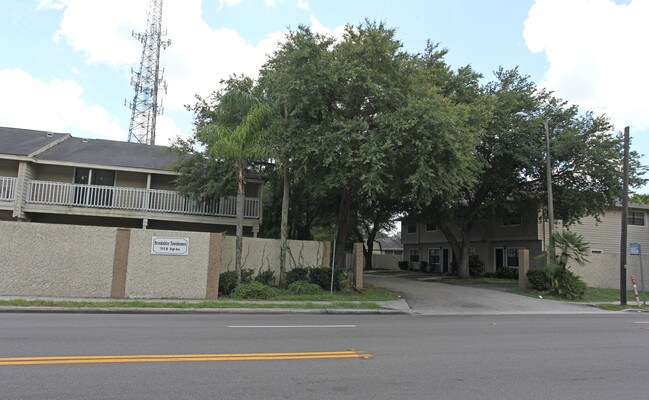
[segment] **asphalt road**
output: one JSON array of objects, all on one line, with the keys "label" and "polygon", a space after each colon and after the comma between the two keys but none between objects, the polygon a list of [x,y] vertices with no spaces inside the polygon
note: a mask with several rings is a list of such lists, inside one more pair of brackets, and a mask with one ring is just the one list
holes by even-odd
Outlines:
[{"label": "asphalt road", "polygon": [[[440,316],[418,315],[110,315],[80,314],[0,314],[0,399],[410,399],[643,399],[649,397],[649,315],[645,313],[622,314],[613,313],[592,315],[480,315]],[[221,354],[265,354],[270,358],[257,360],[153,362],[117,362],[102,356]],[[337,358],[279,359],[278,353],[346,351],[351,349],[370,354],[371,358]],[[99,360],[77,359],[51,365],[28,365],[24,357],[43,357],[47,356],[101,356]]]}]

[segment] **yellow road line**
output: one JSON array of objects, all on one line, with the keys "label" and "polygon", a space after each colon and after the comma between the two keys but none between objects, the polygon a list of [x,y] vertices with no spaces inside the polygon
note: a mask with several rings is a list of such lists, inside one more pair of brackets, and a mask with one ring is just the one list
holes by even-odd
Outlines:
[{"label": "yellow road line", "polygon": [[264,360],[287,360],[310,359],[332,359],[361,358],[366,359],[371,357],[371,355],[356,351],[342,351],[338,352],[306,352],[284,353],[216,354],[197,354],[149,355],[131,355],[109,356],[65,356],[43,357],[24,357],[0,358],[0,366],[5,365],[35,365],[58,364],[80,364],[103,363],[133,363],[156,362],[186,362],[209,361],[241,361]]}]

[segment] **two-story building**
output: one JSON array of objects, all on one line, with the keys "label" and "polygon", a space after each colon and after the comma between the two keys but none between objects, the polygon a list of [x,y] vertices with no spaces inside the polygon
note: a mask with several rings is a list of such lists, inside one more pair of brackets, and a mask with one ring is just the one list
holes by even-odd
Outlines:
[{"label": "two-story building", "polygon": [[[528,207],[517,213],[510,213],[505,216],[476,224],[472,230],[470,240],[470,254],[476,254],[484,264],[486,272],[493,272],[499,267],[517,268],[519,264],[517,249],[529,249],[531,266],[538,267],[545,265],[545,251],[548,241],[548,222],[542,221],[535,207]],[[425,260],[437,272],[450,272],[454,257],[451,246],[443,234],[434,223],[423,218],[413,218],[403,219],[401,236],[404,249],[404,259],[414,264]],[[581,234],[588,243],[591,254],[620,254],[621,219],[621,206],[611,208],[606,214],[596,218],[591,216],[582,218],[578,223],[565,228],[560,221],[556,221],[555,231],[565,229]],[[647,214],[649,205],[630,204],[627,217],[628,233],[628,243],[639,243],[642,249],[649,251],[649,228],[647,224]],[[454,232],[459,238],[459,229]]]},{"label": "two-story building", "polygon": [[[28,221],[49,223],[159,229],[235,233],[236,196],[226,196],[209,201],[198,201],[179,194],[175,189],[174,181],[178,174],[169,168],[178,156],[165,147],[125,142],[74,137],[69,134],[0,127],[0,220]],[[262,218],[261,201],[264,179],[260,176],[251,176],[247,178],[244,217],[244,235],[254,236],[258,233]]]}]

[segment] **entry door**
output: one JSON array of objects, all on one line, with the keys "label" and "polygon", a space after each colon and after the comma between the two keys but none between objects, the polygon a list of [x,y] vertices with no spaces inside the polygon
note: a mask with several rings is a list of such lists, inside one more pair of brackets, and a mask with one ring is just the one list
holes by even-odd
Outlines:
[{"label": "entry door", "polygon": [[442,272],[446,273],[450,272],[451,260],[451,250],[448,248],[443,248],[442,251]]},{"label": "entry door", "polygon": [[505,257],[504,248],[495,248],[495,267],[497,268],[501,268],[505,266]]},{"label": "entry door", "polygon": [[[92,170],[91,184],[96,186],[92,190],[92,204],[97,206],[108,207],[112,206],[113,193],[113,189],[115,178],[115,171],[95,169],[97,170]],[[107,186],[105,188],[100,186]]]},{"label": "entry door", "polygon": [[[88,201],[88,197],[89,193],[87,187],[80,186],[76,186],[74,190],[74,205],[85,205]],[[90,169],[86,168],[76,168],[74,178],[74,183],[81,185],[88,185],[90,181]]]}]

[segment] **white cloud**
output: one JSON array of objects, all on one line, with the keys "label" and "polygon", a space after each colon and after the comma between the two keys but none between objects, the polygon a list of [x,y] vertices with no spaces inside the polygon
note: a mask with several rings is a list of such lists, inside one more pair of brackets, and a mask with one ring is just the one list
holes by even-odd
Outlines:
[{"label": "white cloud", "polygon": [[220,10],[224,8],[225,6],[230,7],[231,7],[235,6],[239,4],[244,0],[219,0],[219,5],[218,10]]},{"label": "white cloud", "polygon": [[[285,30],[268,33],[265,38],[256,43],[247,42],[237,31],[227,28],[213,28],[202,19],[202,0],[165,1],[162,22],[163,27],[172,45],[162,51],[160,64],[168,85],[168,93],[161,95],[167,115],[187,113],[183,105],[195,103],[195,93],[204,97],[219,89],[219,81],[233,74],[244,74],[256,78],[259,70],[268,57],[285,38]],[[144,32],[149,0],[114,0],[110,2],[101,2],[82,0],[57,0],[64,6],[62,19],[55,38],[85,56],[88,62],[110,65],[122,71],[117,77],[126,80],[131,78],[127,72],[130,67],[137,68],[140,60],[141,44],[131,36],[131,31]],[[75,81],[62,81],[68,94],[56,106],[64,116],[59,119],[52,117],[44,119],[38,128],[54,130],[70,129],[95,131],[101,137],[124,141],[127,136],[128,121],[123,121],[123,129],[103,110],[99,110],[83,103],[80,86]],[[180,133],[186,135],[192,128],[185,123],[181,132],[178,123],[172,117],[164,115],[158,118],[156,144],[167,144],[169,139]],[[44,83],[25,77],[32,87],[30,98],[46,98],[55,103],[54,82]],[[311,24],[314,31],[341,38],[345,27],[327,28],[312,15]],[[22,110],[32,107],[26,100],[21,107],[11,108],[16,115],[25,115]],[[29,125],[34,120],[31,112],[15,124]],[[234,5],[239,0],[223,0],[221,4]],[[93,111],[94,119],[85,118],[89,111]],[[67,113],[65,106],[77,111]],[[130,98],[133,93],[129,93],[124,96]],[[50,0],[43,3],[55,4]]]},{"label": "white cloud", "polygon": [[[224,28],[213,29],[203,20],[200,0],[168,1],[164,3],[162,25],[172,43],[161,55],[161,66],[165,71],[164,77],[168,84],[168,94],[164,98],[165,108],[171,110],[184,110],[184,104],[193,103],[195,93],[205,96],[218,88],[219,81],[233,74],[244,74],[255,77],[266,58],[266,54],[272,54],[278,41],[283,39],[284,33],[275,31],[256,44],[249,43],[235,30]],[[99,3],[85,0],[62,0],[66,6],[62,22],[57,34],[59,38],[64,38],[75,50],[86,54],[89,62],[101,62],[116,66],[138,68],[141,45],[130,35],[133,27],[143,26],[135,31],[143,32],[148,0],[117,0]],[[224,0],[226,5],[233,5],[238,0]],[[96,21],[101,21],[99,28]]]},{"label": "white cloud", "polygon": [[346,25],[341,25],[337,27],[332,29],[327,27],[320,23],[314,15],[311,15],[310,18],[311,24],[311,28],[313,32],[334,37],[337,41],[341,41],[341,40],[344,35],[346,29]]},{"label": "white cloud", "polygon": [[298,0],[297,4],[298,8],[305,10],[308,10],[310,7],[309,3],[307,1],[303,0]]},{"label": "white cloud", "polygon": [[525,23],[524,38],[529,49],[534,52],[545,52],[549,67],[540,85],[554,91],[559,96],[581,106],[608,115],[618,128],[625,125],[634,126],[642,130],[649,128],[649,102],[645,99],[649,89],[649,79],[645,79],[649,66],[649,56],[647,52],[647,40],[649,36],[649,0],[633,0],[625,5],[619,5],[610,0],[537,0],[531,9]]},{"label": "white cloud", "polygon": [[60,26],[55,35],[55,41],[65,40],[75,51],[85,53],[89,63],[106,63],[113,66],[118,66],[137,63],[140,54],[141,44],[131,36],[133,32],[144,33],[148,8],[148,0],[122,0],[100,1],[76,0],[60,0],[65,8]]},{"label": "white cloud", "polygon": [[64,8],[64,4],[55,0],[41,0],[37,6],[37,10],[48,9],[60,9]]},{"label": "white cloud", "polygon": [[278,3],[282,3],[285,1],[283,0],[265,0],[265,4],[269,7],[276,7]]},{"label": "white cloud", "polygon": [[11,96],[0,96],[0,121],[6,126],[60,132],[69,132],[76,136],[84,136],[116,140],[122,140],[126,138],[127,132],[121,129],[119,121],[109,115],[107,111],[96,105],[86,104],[82,98],[83,90],[79,84],[71,80],[60,80],[56,79],[49,82],[42,82],[35,79],[21,69],[6,69],[0,71],[0,85],[5,93],[11,93]]}]

